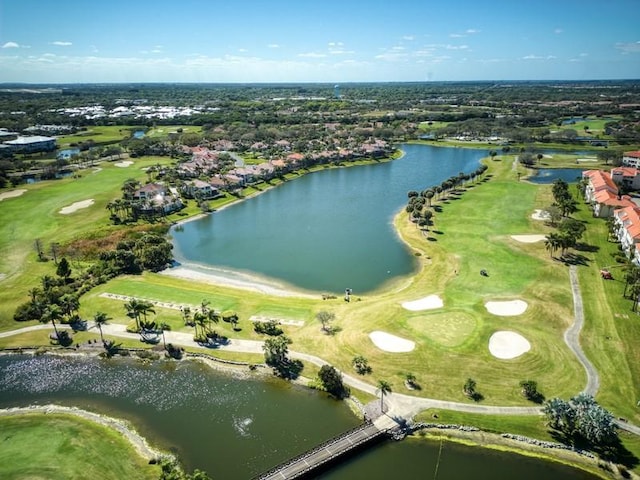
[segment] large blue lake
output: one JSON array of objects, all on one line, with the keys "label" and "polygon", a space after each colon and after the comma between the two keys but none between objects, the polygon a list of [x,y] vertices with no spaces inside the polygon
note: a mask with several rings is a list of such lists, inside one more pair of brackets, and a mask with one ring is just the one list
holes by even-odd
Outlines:
[{"label": "large blue lake", "polygon": [[172,230],[176,259],[184,265],[252,273],[300,289],[315,291],[339,292],[351,287],[355,294],[372,291],[395,279],[413,273],[416,268],[416,259],[398,237],[392,225],[393,216],[406,204],[408,190],[422,190],[439,184],[451,176],[475,170],[486,151],[456,148],[442,148],[423,145],[403,145],[404,157],[395,161],[348,168],[329,169],[313,173],[283,184],[247,201],[241,202],[199,220],[185,224],[182,231]]}]

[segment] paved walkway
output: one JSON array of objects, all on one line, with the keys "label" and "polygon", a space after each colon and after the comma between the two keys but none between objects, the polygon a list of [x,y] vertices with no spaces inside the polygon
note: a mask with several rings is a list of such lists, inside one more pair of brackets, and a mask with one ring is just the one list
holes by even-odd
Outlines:
[{"label": "paved walkway", "polygon": [[[386,414],[377,420],[379,428],[388,428],[387,424],[395,419],[410,419],[422,411],[429,409],[439,409],[493,415],[542,415],[541,407],[528,406],[497,406],[455,402],[412,396],[396,393],[385,394]],[[597,372],[580,347],[579,335],[584,323],[584,313],[576,266],[570,266],[570,280],[574,304],[574,323],[565,331],[564,340],[586,370],[587,382],[584,392],[595,396],[599,387],[599,378]],[[263,341],[232,339],[226,344],[208,348],[194,342],[192,333],[165,331],[166,342],[185,347],[192,347],[210,351],[221,350],[246,353],[263,353]],[[107,324],[102,326],[103,334],[113,337],[140,340],[139,334],[127,332],[124,324]],[[373,395],[378,395],[376,387],[359,378],[342,372],[344,383],[351,387]],[[290,351],[289,356],[294,359],[302,360],[318,366],[328,365],[328,362],[319,357],[301,352]],[[0,333],[1,338],[32,331],[50,329],[51,325],[43,324]],[[640,428],[627,422],[615,421],[619,427],[640,436]],[[89,330],[97,329],[93,323],[89,322]]]},{"label": "paved walkway", "polygon": [[564,340],[567,345],[575,355],[578,360],[583,366],[586,372],[587,382],[583,392],[595,397],[598,391],[600,382],[597,371],[593,365],[587,358],[582,349],[579,340],[580,332],[584,323],[584,315],[582,299],[576,266],[572,265],[569,270],[570,276],[570,282],[572,291],[574,307],[574,323],[564,332]]}]

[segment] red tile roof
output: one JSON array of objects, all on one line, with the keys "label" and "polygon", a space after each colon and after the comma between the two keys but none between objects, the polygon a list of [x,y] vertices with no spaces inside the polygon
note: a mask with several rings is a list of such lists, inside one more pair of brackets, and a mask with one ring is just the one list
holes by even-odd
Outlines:
[{"label": "red tile roof", "polygon": [[623,155],[625,157],[640,158],[640,150],[636,151],[632,151],[624,152]]}]

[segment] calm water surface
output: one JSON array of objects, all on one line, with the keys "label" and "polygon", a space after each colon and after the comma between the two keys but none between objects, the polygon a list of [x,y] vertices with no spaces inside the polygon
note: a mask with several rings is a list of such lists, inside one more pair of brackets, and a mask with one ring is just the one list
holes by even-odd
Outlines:
[{"label": "calm water surface", "polygon": [[420,190],[437,185],[451,176],[475,170],[486,151],[414,145],[402,145],[406,156],[396,161],[348,168],[323,170],[286,183],[247,201],[239,203],[199,220],[187,223],[182,231],[173,231],[176,259],[184,264],[194,264],[254,273],[306,290],[339,292],[351,287],[355,294],[370,291],[380,287],[386,282],[415,272],[417,262],[393,230],[392,218],[406,203],[408,190]]},{"label": "calm water surface", "polygon": [[[204,469],[215,479],[247,479],[338,434],[359,423],[343,404],[310,390],[293,386],[278,380],[268,381],[242,378],[218,372],[194,362],[164,362],[144,363],[131,359],[106,360],[44,356],[0,356],[0,408],[51,403],[75,406],[130,420],[137,430],[155,445],[177,453],[188,469]],[[413,441],[387,442],[366,451],[322,475],[322,479],[432,478],[438,463],[438,480],[451,480],[468,477],[495,480],[543,478],[549,480],[594,478],[579,471],[548,462],[537,461],[520,456],[444,443],[441,455],[438,442]]]},{"label": "calm water surface", "polygon": [[540,184],[549,184],[559,179],[561,179],[568,183],[575,183],[582,175],[584,169],[563,168],[561,169],[541,169],[537,170],[534,176],[527,178],[528,181]]}]

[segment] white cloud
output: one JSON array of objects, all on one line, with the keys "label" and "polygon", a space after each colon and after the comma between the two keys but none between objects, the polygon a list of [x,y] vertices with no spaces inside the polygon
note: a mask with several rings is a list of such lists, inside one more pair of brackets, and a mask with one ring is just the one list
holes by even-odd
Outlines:
[{"label": "white cloud", "polygon": [[555,28],[557,29],[554,29],[554,33],[557,34],[562,34],[564,32],[563,29],[559,28]]},{"label": "white cloud", "polygon": [[475,34],[480,33],[480,30],[476,29],[467,29],[466,32],[468,34]]},{"label": "white cloud", "polygon": [[469,49],[469,46],[467,45],[447,45],[444,47],[448,50],[465,50]]},{"label": "white cloud", "polygon": [[523,60],[550,60],[557,59],[557,57],[553,55],[542,56],[538,55],[531,54],[526,56],[522,57]]},{"label": "white cloud", "polygon": [[448,36],[451,38],[462,38],[466,37],[466,35],[454,33],[453,33]]},{"label": "white cloud", "polygon": [[416,38],[412,35],[406,35],[402,37],[402,40],[408,41],[412,41]]},{"label": "white cloud", "polygon": [[268,44],[267,47],[271,49],[276,49],[280,48],[280,45],[278,44],[272,43],[274,44]]},{"label": "white cloud", "polygon": [[19,44],[15,42],[10,41],[8,42],[7,42],[3,45],[2,46],[3,49],[8,48],[19,48]]},{"label": "white cloud", "polygon": [[64,41],[55,41],[50,43],[52,44],[50,45],[61,46],[71,46],[72,44],[72,42]]},{"label": "white cloud", "polygon": [[590,55],[587,53],[580,53],[579,56],[582,57],[586,57]]},{"label": "white cloud", "polygon": [[326,54],[322,53],[313,52],[310,52],[306,53],[301,53],[297,55],[298,57],[305,58],[326,58],[327,56]]},{"label": "white cloud", "polygon": [[622,51],[624,54],[633,53],[640,53],[640,41],[636,41],[638,42],[622,42],[616,43],[615,48]]},{"label": "white cloud", "polygon": [[329,48],[329,54],[333,55],[337,55],[354,54],[355,52],[351,50],[347,50],[343,48],[345,43],[341,42],[331,42],[328,44]]}]

